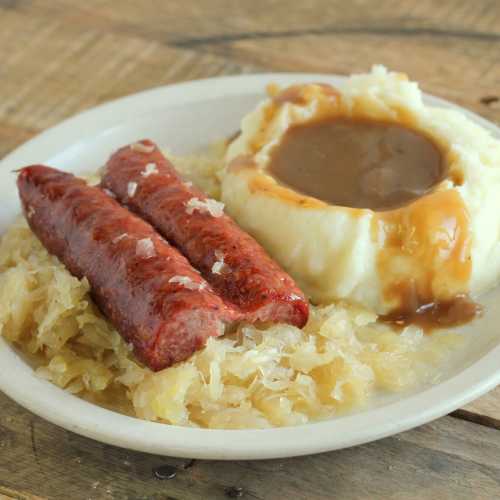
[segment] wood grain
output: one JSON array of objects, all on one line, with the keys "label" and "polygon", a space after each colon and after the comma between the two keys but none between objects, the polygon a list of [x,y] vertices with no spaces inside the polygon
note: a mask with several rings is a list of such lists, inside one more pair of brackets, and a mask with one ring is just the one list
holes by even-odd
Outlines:
[{"label": "wood grain", "polygon": [[[193,51],[168,47],[154,41],[111,33],[104,35],[97,30],[67,23],[63,18],[39,18],[35,16],[26,17],[16,10],[9,10],[0,16],[5,29],[0,30],[0,46],[7,56],[2,61],[3,73],[16,76],[2,79],[0,107],[0,131],[1,135],[0,154],[6,154],[10,147],[80,111],[109,100],[152,87],[180,81],[220,75],[253,71],[253,66],[235,63],[215,55],[198,53]],[[27,43],[21,44],[16,41],[17,36]],[[43,46],[43,59],[37,56]]]},{"label": "wood grain", "polygon": [[[351,449],[311,456],[283,460],[215,462],[167,458],[129,451],[98,443],[58,428],[24,411],[4,396],[0,396],[0,405],[8,416],[2,418],[0,430],[2,435],[0,459],[0,491],[12,492],[21,485],[25,495],[32,493],[54,499],[181,499],[227,499],[231,488],[241,488],[245,499],[269,499],[288,498],[309,500],[327,498],[358,499],[386,499],[391,498],[492,499],[494,493],[500,493],[500,431],[449,417],[399,435]],[[153,469],[166,464],[176,467],[176,478],[164,481],[155,479]],[[17,493],[19,498],[30,498]]]},{"label": "wood grain", "polygon": [[14,490],[9,488],[3,487],[0,483],[0,500],[45,500],[46,497],[42,497],[28,493],[18,490]]},{"label": "wood grain", "polygon": [[453,413],[454,416],[494,428],[500,429],[500,386],[497,387],[484,396],[476,400]]},{"label": "wood grain", "polygon": [[[41,131],[80,111],[112,99],[158,85],[218,75],[262,71],[299,71],[347,74],[368,70],[373,63],[382,63],[419,81],[423,89],[468,107],[492,121],[500,122],[500,3],[495,0],[398,1],[394,0],[307,0],[302,2],[255,0],[240,3],[233,0],[154,0],[134,1],[90,0],[82,3],[69,0],[0,0],[0,157]],[[0,499],[212,499],[238,497],[260,499],[286,498],[397,499],[491,499],[500,497],[500,387],[483,397],[435,423],[380,441],[346,450],[302,458],[256,462],[229,462],[187,461],[132,452],[94,442],[48,424],[0,394]],[[165,463],[177,467],[176,477],[168,482],[153,478],[153,469]]]}]

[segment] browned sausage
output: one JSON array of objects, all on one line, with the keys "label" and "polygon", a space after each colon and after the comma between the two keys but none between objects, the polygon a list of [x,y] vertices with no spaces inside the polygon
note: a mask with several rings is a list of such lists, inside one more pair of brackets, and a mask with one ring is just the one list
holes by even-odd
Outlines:
[{"label": "browned sausage", "polygon": [[207,199],[203,192],[182,181],[172,165],[151,140],[145,140],[118,150],[108,161],[102,183],[107,188],[114,192],[118,199],[148,221],[185,255],[222,297],[239,307],[248,322],[267,321],[288,323],[301,327],[306,323],[308,316],[308,303],[294,282],[252,237],[239,228],[231,218],[224,214],[215,201]]},{"label": "browned sausage", "polygon": [[227,322],[238,319],[239,315],[232,306],[226,305],[210,286],[179,252],[165,241],[150,225],[131,213],[98,188],[89,186],[82,180],[46,166],[37,165],[21,169],[17,183],[25,214],[31,228],[49,252],[57,256],[74,276],[88,279],[94,300],[126,341],[131,342],[138,357],[153,370],[158,370],[185,359],[204,345],[208,337],[221,335]]}]

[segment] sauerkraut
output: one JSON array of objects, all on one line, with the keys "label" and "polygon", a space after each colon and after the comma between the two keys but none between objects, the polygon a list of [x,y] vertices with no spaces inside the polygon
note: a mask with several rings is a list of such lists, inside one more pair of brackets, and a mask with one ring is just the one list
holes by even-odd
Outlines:
[{"label": "sauerkraut", "polygon": [[[88,281],[74,278],[56,258],[48,253],[21,218],[3,236],[0,242],[0,334],[26,355],[38,375],[74,394],[100,405],[144,419],[177,425],[216,428],[259,428],[294,425],[327,418],[371,403],[375,394],[403,391],[438,380],[442,363],[462,341],[460,335],[444,331],[425,336],[419,327],[410,326],[399,332],[378,321],[375,314],[349,304],[339,303],[321,307],[311,306],[311,318],[303,330],[282,324],[259,328],[243,324],[233,334],[220,338],[210,338],[206,346],[186,361],[156,373],[151,372],[136,360],[131,348],[101,314],[90,298]],[[218,174],[223,147],[216,146],[209,155],[174,159],[181,171],[216,198],[220,195]]]}]

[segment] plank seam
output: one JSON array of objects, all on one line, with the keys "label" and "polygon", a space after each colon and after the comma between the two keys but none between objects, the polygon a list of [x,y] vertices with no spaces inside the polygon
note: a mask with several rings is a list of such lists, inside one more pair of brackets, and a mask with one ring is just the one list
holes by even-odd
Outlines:
[{"label": "plank seam", "polygon": [[434,28],[400,28],[383,26],[381,27],[346,27],[340,28],[336,27],[314,28],[301,29],[272,32],[264,31],[244,32],[231,34],[168,40],[166,44],[180,48],[191,48],[206,44],[213,45],[249,40],[288,38],[312,35],[320,36],[331,35],[380,35],[397,37],[398,36],[421,36],[455,38],[462,38],[483,41],[500,41],[500,34],[488,32],[478,32],[462,30],[445,30]]}]

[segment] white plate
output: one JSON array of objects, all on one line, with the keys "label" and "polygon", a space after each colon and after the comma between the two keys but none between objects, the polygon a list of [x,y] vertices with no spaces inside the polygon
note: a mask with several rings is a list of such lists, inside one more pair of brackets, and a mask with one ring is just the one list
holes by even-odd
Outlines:
[{"label": "white plate", "polygon": [[[6,342],[0,339],[0,389],[20,404],[40,416],[64,428],[100,441],[132,449],[159,454],[183,457],[221,459],[249,459],[283,457],[321,452],[360,444],[412,428],[450,412],[494,388],[500,381],[500,339],[496,325],[500,324],[500,291],[496,290],[481,301],[486,304],[486,315],[465,329],[465,334],[474,340],[446,370],[444,379],[439,385],[423,388],[411,394],[399,395],[379,401],[373,406],[357,413],[318,423],[294,427],[260,430],[209,430],[178,427],[143,421],[109,411],[81,400],[36,377],[32,370]],[[22,146],[4,159],[0,165],[0,234],[20,210],[12,170],[31,163],[46,163],[58,168],[78,173],[94,170],[103,164],[111,152],[126,143],[148,137],[176,153],[186,153],[237,131],[241,117],[262,98],[265,85],[271,81],[283,84],[298,82],[323,81],[342,86],[343,78],[330,75],[306,74],[265,74],[209,79],[150,90],[108,103],[76,116],[45,132]],[[500,129],[468,111],[468,116],[500,137]],[[434,97],[426,97],[430,105],[453,106]]]}]

